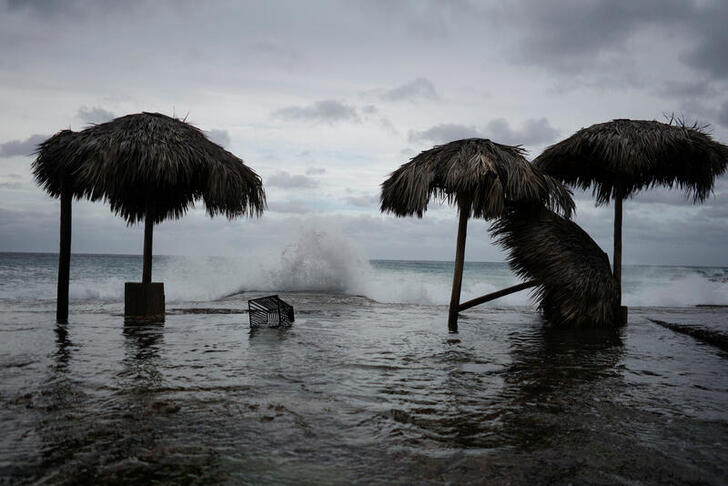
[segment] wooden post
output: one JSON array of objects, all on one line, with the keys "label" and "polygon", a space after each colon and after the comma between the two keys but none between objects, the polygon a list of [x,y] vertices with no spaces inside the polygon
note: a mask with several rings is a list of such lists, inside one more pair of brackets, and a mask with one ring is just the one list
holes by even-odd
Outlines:
[{"label": "wooden post", "polygon": [[619,306],[621,306],[621,298],[622,294],[621,287],[622,261],[622,224],[623,202],[623,189],[621,181],[617,181],[615,185],[615,192],[614,196],[615,200],[614,229],[614,242],[613,265],[613,274],[616,279],[619,299]]},{"label": "wooden post", "polygon": [[72,193],[66,184],[62,183],[60,202],[60,234],[59,257],[57,292],[57,308],[56,317],[57,323],[62,324],[68,323],[69,298],[69,283],[72,229]]},{"label": "wooden post", "polygon": [[460,205],[459,212],[459,219],[457,240],[456,251],[451,298],[449,310],[448,329],[450,333],[455,333],[459,330],[457,325],[464,261],[466,236],[467,234],[467,225],[470,213],[470,203],[469,201]]},{"label": "wooden post", "polygon": [[144,246],[143,253],[143,272],[142,283],[151,283],[152,279],[152,260],[153,238],[153,227],[154,225],[153,218],[148,212],[145,218]]}]

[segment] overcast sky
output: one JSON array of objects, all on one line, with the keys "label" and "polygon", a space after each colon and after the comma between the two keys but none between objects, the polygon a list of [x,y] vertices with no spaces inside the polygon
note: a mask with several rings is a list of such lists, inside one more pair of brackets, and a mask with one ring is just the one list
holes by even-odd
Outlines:
[{"label": "overcast sky", "polygon": [[[716,140],[728,143],[728,1],[687,0],[448,2],[368,0],[364,1],[170,2],[0,0],[0,251],[57,251],[59,205],[34,184],[29,168],[35,144],[62,128],[78,129],[128,113],[153,111],[185,118],[241,158],[263,177],[270,208],[260,220],[207,218],[201,204],[180,221],[162,223],[155,232],[155,254],[230,254],[286,245],[304,225],[341,233],[356,240],[371,258],[452,260],[454,254],[456,222],[454,210],[434,204],[421,220],[378,214],[379,185],[389,173],[414,155],[438,143],[478,135],[501,143],[525,145],[532,159],[548,145],[594,123],[620,118],[665,120],[665,113],[709,124]],[[625,263],[728,265],[728,180],[718,180],[715,193],[704,205],[694,206],[677,191],[651,190],[625,202],[624,253]],[[73,252],[141,253],[143,229],[127,226],[104,205],[75,203]],[[576,220],[610,253],[613,207],[595,208],[591,194],[578,193]],[[503,260],[503,254],[490,242],[485,221],[470,222],[467,255],[469,260]]]}]

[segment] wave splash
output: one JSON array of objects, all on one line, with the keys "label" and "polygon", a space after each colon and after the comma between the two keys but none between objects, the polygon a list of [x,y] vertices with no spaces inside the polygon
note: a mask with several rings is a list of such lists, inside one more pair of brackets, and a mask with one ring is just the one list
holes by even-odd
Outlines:
[{"label": "wave splash", "polygon": [[[302,292],[359,295],[384,303],[448,305],[452,281],[452,262],[371,262],[356,241],[331,228],[311,226],[300,232],[293,242],[268,251],[231,257],[162,257],[155,261],[155,281],[165,281],[165,291],[168,302],[206,302],[243,292]],[[702,304],[728,305],[728,268],[665,267],[655,266],[624,266],[623,301],[627,306],[684,307]],[[77,256],[72,271],[69,296],[75,302],[122,302],[124,281],[138,281],[141,266],[139,256]],[[0,266],[0,300],[17,301],[55,301],[57,255],[13,257],[19,264]],[[463,301],[519,283],[506,264],[466,263],[462,296]],[[495,306],[518,306],[531,304],[529,292],[519,292],[487,304]]]}]

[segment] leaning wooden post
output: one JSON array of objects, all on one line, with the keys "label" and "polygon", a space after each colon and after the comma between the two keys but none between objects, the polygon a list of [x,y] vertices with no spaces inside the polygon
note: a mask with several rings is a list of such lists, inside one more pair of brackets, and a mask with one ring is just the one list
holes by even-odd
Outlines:
[{"label": "leaning wooden post", "polygon": [[618,181],[615,185],[615,192],[614,196],[615,200],[614,229],[614,242],[613,265],[613,274],[617,283],[618,295],[618,302],[621,307],[621,296],[622,252],[622,229],[623,197],[623,189],[621,181]]},{"label": "leaning wooden post", "polygon": [[149,213],[145,217],[144,247],[143,252],[143,272],[142,283],[151,283],[152,275],[152,261],[153,239],[153,233],[154,219]]},{"label": "leaning wooden post", "polygon": [[459,208],[459,219],[455,261],[453,279],[453,283],[449,310],[448,327],[449,332],[454,333],[458,332],[458,317],[464,261],[467,230],[467,225],[470,214],[470,200],[461,204]]},{"label": "leaning wooden post", "polygon": [[72,192],[66,182],[62,182],[61,188],[60,205],[60,239],[57,293],[57,306],[56,319],[57,323],[64,324],[68,323],[69,301],[69,283],[72,229]]}]

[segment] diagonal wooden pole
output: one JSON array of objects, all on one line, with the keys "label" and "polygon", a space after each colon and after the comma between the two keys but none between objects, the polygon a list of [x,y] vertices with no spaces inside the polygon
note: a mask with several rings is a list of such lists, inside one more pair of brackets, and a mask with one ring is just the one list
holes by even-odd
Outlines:
[{"label": "diagonal wooden pole", "polygon": [[509,295],[516,292],[537,286],[540,283],[537,281],[529,281],[494,292],[482,296],[465,302],[459,305],[459,310],[463,311],[475,306]]},{"label": "diagonal wooden pole", "polygon": [[448,321],[448,329],[450,333],[454,333],[458,332],[458,317],[464,261],[466,236],[467,236],[467,225],[470,213],[470,201],[460,204],[459,213],[459,220],[453,281]]}]

